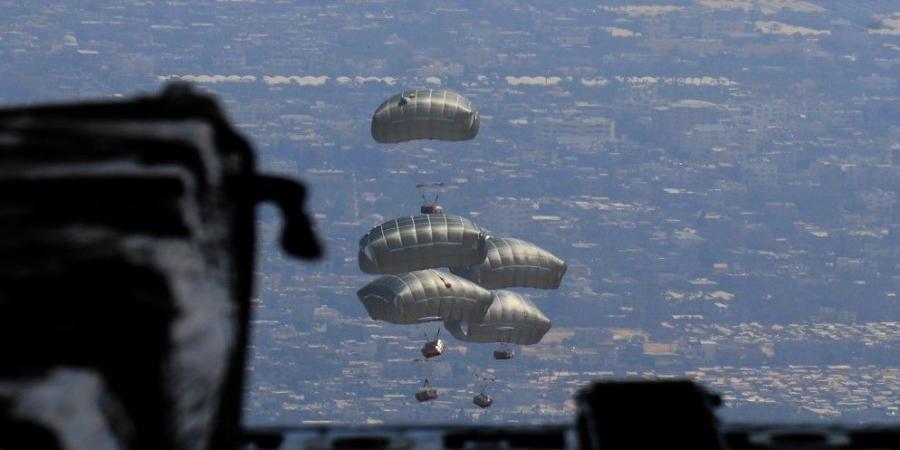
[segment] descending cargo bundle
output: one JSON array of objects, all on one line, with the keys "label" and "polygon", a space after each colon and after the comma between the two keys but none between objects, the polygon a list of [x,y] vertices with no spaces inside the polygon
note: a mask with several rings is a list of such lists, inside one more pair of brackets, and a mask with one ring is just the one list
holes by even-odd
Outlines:
[{"label": "descending cargo bundle", "polygon": [[477,321],[472,322],[463,320],[445,320],[445,327],[456,338],[463,341],[485,343],[499,342],[526,345],[537,344],[551,327],[551,322],[531,301],[514,292],[503,290],[494,291],[494,299],[484,316]]},{"label": "descending cargo bundle", "polygon": [[480,122],[479,113],[471,102],[460,94],[447,90],[417,89],[406,91],[391,97],[379,106],[372,117],[371,132],[373,139],[380,143],[398,143],[413,140],[429,139],[451,141],[460,141],[473,139],[478,133]]},{"label": "descending cargo bundle", "polygon": [[423,270],[395,275],[386,275],[369,283],[358,291],[357,295],[369,314],[374,319],[396,324],[415,324],[433,321],[448,320],[470,322],[480,321],[494,300],[493,293],[463,278],[433,270]]},{"label": "descending cargo bundle", "polygon": [[374,227],[360,239],[358,260],[361,271],[371,274],[396,274],[418,270],[452,266],[467,266],[481,263],[486,258],[485,234],[481,229],[468,220],[459,216],[444,214],[422,214],[394,219]]},{"label": "descending cargo bundle", "polygon": [[487,255],[483,262],[476,265],[464,267],[451,267],[450,271],[478,284],[487,289],[498,289],[514,287],[521,287],[543,289],[557,289],[567,269],[566,263],[555,255],[534,244],[523,240],[511,238],[492,238],[486,239]]}]

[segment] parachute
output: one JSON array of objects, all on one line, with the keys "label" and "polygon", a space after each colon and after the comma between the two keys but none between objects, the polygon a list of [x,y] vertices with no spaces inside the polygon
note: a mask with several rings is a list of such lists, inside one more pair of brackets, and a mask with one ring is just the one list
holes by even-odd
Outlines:
[{"label": "parachute", "polygon": [[430,139],[450,141],[472,140],[477,134],[480,124],[479,112],[469,100],[457,93],[448,90],[416,89],[397,94],[382,103],[372,115],[371,133],[375,141],[381,143],[396,143],[421,139]]},{"label": "parachute", "polygon": [[484,232],[470,221],[459,216],[443,214],[423,214],[419,215],[403,217],[388,221],[373,228],[360,239],[358,260],[361,271],[371,274],[395,274],[425,269],[452,266],[467,266],[481,263],[487,255]]},{"label": "parachute", "polygon": [[536,245],[526,241],[512,238],[492,238],[486,239],[487,255],[484,261],[476,265],[464,267],[450,267],[451,272],[468,279],[488,289],[499,289],[513,287],[523,287],[543,289],[557,289],[567,269],[566,263],[551,253]]},{"label": "parachute", "polygon": [[445,328],[456,338],[462,341],[484,343],[499,342],[526,345],[537,344],[551,327],[551,322],[531,301],[514,292],[503,290],[498,290],[493,292],[494,298],[487,311],[479,320],[474,321],[445,319]]},{"label": "parachute", "polygon": [[372,319],[398,324],[414,324],[442,320],[476,322],[485,316],[494,299],[494,295],[489,291],[463,278],[433,270],[423,270],[395,275],[387,275],[370,282],[358,291],[357,295]]}]

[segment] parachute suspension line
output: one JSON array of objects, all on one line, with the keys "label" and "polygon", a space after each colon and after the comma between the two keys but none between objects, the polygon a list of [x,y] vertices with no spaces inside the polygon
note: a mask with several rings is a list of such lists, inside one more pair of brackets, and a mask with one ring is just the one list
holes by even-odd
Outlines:
[{"label": "parachute suspension line", "polygon": [[424,192],[421,196],[425,205],[435,205],[439,199],[440,193],[436,193],[433,198],[433,200],[429,202],[429,201]]},{"label": "parachute suspension line", "polygon": [[[422,183],[417,183],[416,186],[417,189],[421,190],[421,194],[423,201],[425,205],[436,205],[440,197],[441,190],[445,188],[445,182],[424,182]],[[427,194],[433,193],[433,199],[429,202]]]},{"label": "parachute suspension line", "polygon": [[356,172],[354,172],[352,177],[352,181],[351,188],[352,198],[351,209],[353,213],[354,221],[359,219],[358,193],[358,184],[357,179]]},{"label": "parachute suspension line", "polygon": [[490,382],[495,380],[491,378],[483,375],[480,377],[480,381],[478,384],[479,394],[484,395],[487,387]]},{"label": "parachute suspension line", "polygon": [[424,333],[424,338],[425,336],[426,341],[430,342],[437,341],[440,335],[442,328],[439,326],[433,338],[428,334],[427,329]]}]

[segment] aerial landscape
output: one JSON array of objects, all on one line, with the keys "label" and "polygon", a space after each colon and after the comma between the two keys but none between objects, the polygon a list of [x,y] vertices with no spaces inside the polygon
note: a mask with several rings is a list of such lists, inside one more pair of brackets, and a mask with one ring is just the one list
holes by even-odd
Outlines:
[{"label": "aerial landscape", "polygon": [[[260,210],[257,272],[244,418],[248,425],[406,423],[571,423],[576,391],[594,378],[693,379],[724,396],[723,420],[738,422],[898,423],[900,412],[900,7],[896,1],[770,0],[575,1],[369,1],[305,2],[235,1],[134,1],[74,8],[58,1],[0,3],[0,103],[9,104],[119,97],[156,92],[166,83],[185,82],[216,96],[236,127],[257,148],[261,170],[302,179],[311,193],[307,204],[326,253],[318,263],[297,263],[276,248],[282,220],[273,208]],[[505,284],[488,280],[484,247],[474,260],[440,265],[400,265],[393,270],[365,260],[370,229],[383,233],[394,219],[433,216],[437,214],[473,232],[482,247],[523,246],[541,258],[551,278],[545,283],[535,273]],[[455,319],[393,316],[366,300],[366,288],[397,272],[453,287],[465,285],[487,302],[513,301],[536,340],[507,325],[480,337],[468,310]],[[455,139],[376,134],[373,122],[380,105],[418,100],[426,92],[458,92],[457,104],[478,109],[467,135]],[[421,403],[415,396],[426,379],[438,395]],[[429,357],[420,350],[439,334],[443,346]],[[487,408],[472,401],[480,394],[491,397]]]}]

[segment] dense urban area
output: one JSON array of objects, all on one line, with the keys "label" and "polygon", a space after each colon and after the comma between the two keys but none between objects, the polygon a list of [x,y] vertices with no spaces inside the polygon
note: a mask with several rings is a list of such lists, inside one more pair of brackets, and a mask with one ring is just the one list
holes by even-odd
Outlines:
[{"label": "dense urban area", "polygon": [[[62,2],[0,2],[0,101],[7,104],[153,93],[167,82],[184,81],[217,95],[235,126],[255,144],[262,169],[301,178],[311,187],[308,205],[328,254],[317,264],[299,264],[276,249],[280,223],[274,210],[261,210],[253,343],[244,419],[250,424],[457,422],[569,422],[574,414],[573,393],[595,378],[693,378],[724,396],[723,418],[735,421],[897,422],[900,403],[900,240],[900,6],[894,1],[706,0],[684,1],[387,1],[297,2],[251,0],[95,2],[74,8]],[[415,361],[425,333],[434,333],[438,325],[400,326],[370,320],[354,292],[374,277],[359,273],[356,257],[359,237],[383,220],[416,213],[421,201],[416,182],[445,181],[441,202],[446,211],[465,216],[495,235],[524,237],[566,260],[569,269],[559,291],[524,291],[554,323],[541,344],[518,348],[515,360],[493,361],[493,345],[454,341],[437,361]],[[479,137],[464,143],[425,141],[380,146],[370,136],[371,113],[387,97],[413,86],[452,89],[468,97],[482,112]],[[418,405],[411,396],[426,377],[443,393],[435,402]],[[483,376],[496,403],[485,411],[470,403]]]}]

